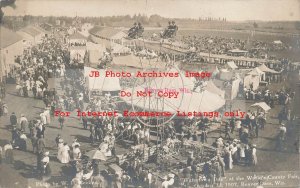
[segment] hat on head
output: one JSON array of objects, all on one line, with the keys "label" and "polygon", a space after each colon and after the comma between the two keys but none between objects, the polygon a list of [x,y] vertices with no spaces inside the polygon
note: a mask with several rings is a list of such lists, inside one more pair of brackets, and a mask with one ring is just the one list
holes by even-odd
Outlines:
[{"label": "hat on head", "polygon": [[171,178],[174,178],[176,176],[173,174],[169,174],[167,175]]},{"label": "hat on head", "polygon": [[50,155],[49,154],[49,151],[47,151],[43,154],[46,156]]}]

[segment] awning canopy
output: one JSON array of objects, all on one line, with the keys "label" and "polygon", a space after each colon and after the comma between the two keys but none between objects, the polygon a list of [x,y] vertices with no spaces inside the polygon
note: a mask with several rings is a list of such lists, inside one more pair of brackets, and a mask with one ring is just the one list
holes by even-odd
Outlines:
[{"label": "awning canopy", "polygon": [[[127,89],[126,91],[132,93],[132,96],[128,97],[121,97],[127,103],[145,110],[164,111],[173,113],[178,110],[183,111],[190,112],[194,111],[207,112],[215,111],[222,107],[225,103],[225,100],[219,95],[206,90],[199,93],[196,92],[184,93],[179,89],[186,88],[191,91],[194,85],[191,79],[187,78],[183,76],[184,77],[161,78],[157,78],[150,81],[134,88]],[[173,97],[171,98],[166,97],[164,98],[158,97],[157,94],[160,91],[164,92],[169,91],[179,92],[177,99]],[[142,97],[137,95],[137,91],[149,91],[151,88],[153,92],[152,96]],[[172,70],[169,71],[172,72]]]},{"label": "awning canopy", "polygon": [[206,87],[204,89],[208,91],[218,95],[222,97],[223,98],[225,98],[225,92],[226,91],[222,90],[215,85],[212,80],[209,80],[207,83]]},{"label": "awning canopy", "polygon": [[262,65],[258,67],[262,72],[264,72],[277,74],[280,73],[276,71],[267,67],[265,64],[262,64]]},{"label": "awning canopy", "polygon": [[259,76],[264,74],[264,72],[262,71],[257,67],[255,68],[246,74],[249,75],[254,75],[252,76],[257,75]]},{"label": "awning canopy", "polygon": [[233,61],[229,61],[228,63],[227,61],[227,65],[232,69],[237,69],[238,67]]},{"label": "awning canopy", "polygon": [[270,105],[269,107],[265,102],[258,102],[260,103],[256,103],[250,106],[251,107],[259,108],[265,111],[265,112],[271,109]]}]

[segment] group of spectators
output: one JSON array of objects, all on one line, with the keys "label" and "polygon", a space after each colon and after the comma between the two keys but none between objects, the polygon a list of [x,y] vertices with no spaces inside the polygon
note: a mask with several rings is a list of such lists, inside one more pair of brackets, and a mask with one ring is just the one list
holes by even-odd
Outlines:
[{"label": "group of spectators", "polygon": [[199,51],[208,53],[217,54],[229,54],[231,49],[232,50],[237,49],[247,51],[248,57],[255,58],[270,58],[272,57],[267,55],[271,51],[289,50],[290,48],[291,47],[283,43],[277,44],[273,42],[264,42],[256,40],[250,40],[252,41],[247,40],[228,38],[216,36],[212,37],[206,36],[186,36],[188,37],[183,37],[182,41],[192,47],[196,47]]}]

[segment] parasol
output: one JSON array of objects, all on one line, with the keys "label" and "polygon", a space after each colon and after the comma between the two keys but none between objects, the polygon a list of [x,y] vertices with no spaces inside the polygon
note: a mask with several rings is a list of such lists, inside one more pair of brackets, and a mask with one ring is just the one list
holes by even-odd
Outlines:
[{"label": "parasol", "polygon": [[100,151],[100,150],[94,149],[96,150],[92,150],[86,153],[85,155],[92,159],[96,159],[104,161],[108,160],[107,159],[103,152]]}]

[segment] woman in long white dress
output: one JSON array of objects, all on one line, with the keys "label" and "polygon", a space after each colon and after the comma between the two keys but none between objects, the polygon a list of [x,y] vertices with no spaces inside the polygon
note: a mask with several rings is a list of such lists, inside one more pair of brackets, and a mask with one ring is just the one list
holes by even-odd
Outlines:
[{"label": "woman in long white dress", "polygon": [[50,107],[46,107],[44,111],[44,116],[45,114],[47,124],[49,125],[51,122],[51,121],[50,117],[51,119],[50,114]]},{"label": "woman in long white dress", "polygon": [[58,148],[58,150],[57,159],[61,162],[63,150],[64,148],[64,144],[62,139],[59,139]]},{"label": "woman in long white dress", "polygon": [[240,161],[238,162],[244,162],[245,160],[245,147],[242,143],[240,146],[240,154],[239,152],[240,156]]},{"label": "woman in long white dress", "polygon": [[61,67],[60,72],[60,77],[64,77],[65,71],[64,67]]},{"label": "woman in long white dress", "polygon": [[233,168],[233,164],[232,153],[230,149],[229,154],[229,169],[232,169]]},{"label": "woman in long white dress", "polygon": [[68,143],[64,143],[64,145],[62,149],[61,163],[65,164],[69,163],[70,159],[69,151],[70,149],[68,145],[66,144]]},{"label": "woman in long white dress", "polygon": [[255,167],[257,163],[256,149],[256,145],[253,145],[252,152],[251,156],[252,154],[252,163]]}]

